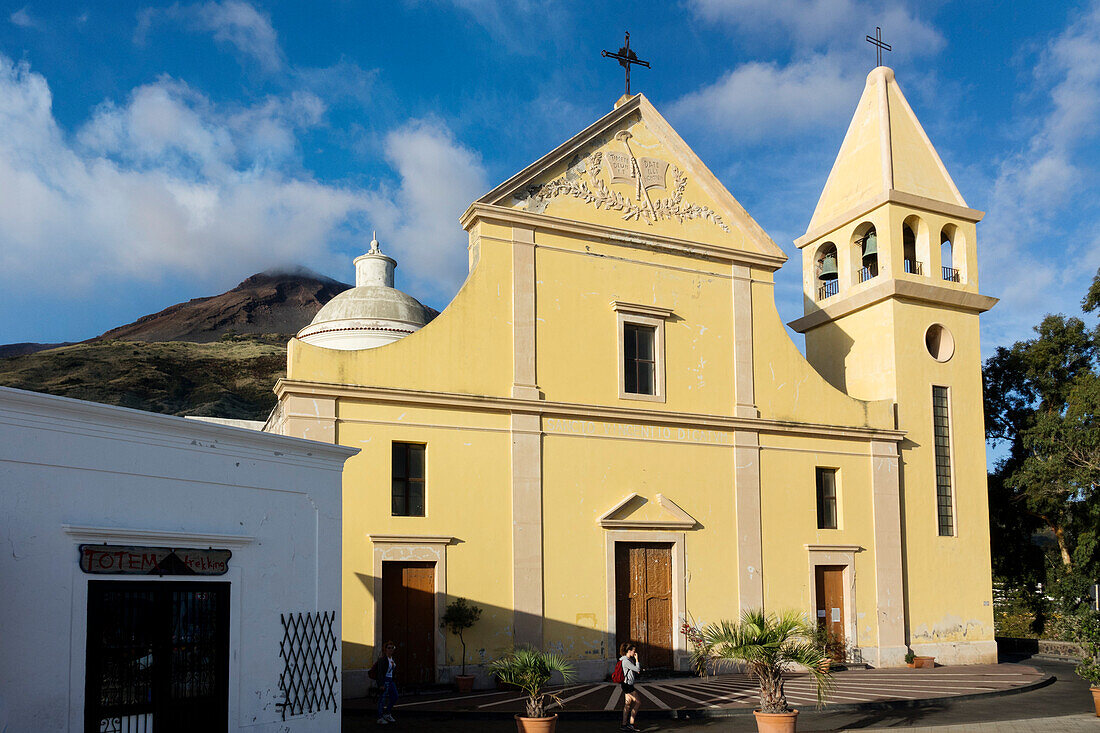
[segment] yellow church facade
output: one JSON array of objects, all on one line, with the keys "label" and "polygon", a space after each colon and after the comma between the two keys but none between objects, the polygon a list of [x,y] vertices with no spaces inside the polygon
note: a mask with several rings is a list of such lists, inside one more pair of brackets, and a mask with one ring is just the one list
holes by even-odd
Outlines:
[{"label": "yellow church facade", "polygon": [[908,648],[950,665],[996,661],[993,633],[978,316],[996,301],[978,293],[974,226],[982,214],[966,206],[888,70],[880,66],[871,75],[807,233],[796,242],[803,256],[806,315],[789,325],[807,337],[805,358],[791,340],[776,311],[773,276],[787,258],[642,95],[622,98],[614,110],[471,205],[460,220],[469,235],[469,276],[451,304],[428,324],[380,348],[335,349],[293,339],[269,430],[359,448],[344,471],[343,624],[345,694],[359,694],[381,642],[395,639],[408,683],[449,681],[462,661],[458,639],[439,628],[446,604],[461,596],[484,610],[465,638],[471,671],[484,677],[480,665],[516,644],[532,644],[573,659],[583,679],[604,679],[626,637],[639,641],[646,666],[686,669],[690,650],[680,625],[735,617],[746,608],[803,611],[842,642],[849,656],[877,666],[900,666]]}]

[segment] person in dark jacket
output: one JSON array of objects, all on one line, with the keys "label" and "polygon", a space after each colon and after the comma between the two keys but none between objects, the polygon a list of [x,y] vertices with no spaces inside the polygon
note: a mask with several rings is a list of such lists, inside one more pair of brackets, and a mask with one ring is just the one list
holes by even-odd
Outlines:
[{"label": "person in dark jacket", "polygon": [[634,724],[637,712],[640,708],[640,700],[635,689],[635,683],[637,676],[641,671],[641,666],[638,658],[636,646],[633,642],[624,642],[620,647],[620,662],[622,666],[624,679],[620,684],[623,695],[624,703],[621,730],[628,732],[638,731]]},{"label": "person in dark jacket", "polygon": [[398,697],[398,693],[395,680],[397,662],[393,657],[396,647],[393,641],[387,641],[384,646],[382,654],[372,668],[369,677],[374,680],[379,687],[378,716],[377,723],[381,725],[396,722],[392,714],[393,709]]}]

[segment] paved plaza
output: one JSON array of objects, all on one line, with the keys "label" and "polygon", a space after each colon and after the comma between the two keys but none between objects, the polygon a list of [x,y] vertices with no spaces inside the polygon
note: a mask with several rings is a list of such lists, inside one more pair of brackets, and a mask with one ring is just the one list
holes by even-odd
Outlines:
[{"label": "paved plaza", "polygon": [[[1073,673],[1073,664],[1028,660],[1024,663],[966,667],[939,667],[933,670],[869,670],[837,673],[830,705],[817,711],[811,685],[807,679],[795,677],[787,685],[788,697],[801,711],[798,731],[854,731],[870,729],[899,729],[945,733],[992,731],[1008,733],[1100,731],[1100,719],[1094,715],[1087,685]],[[707,680],[676,678],[644,683],[643,707],[638,726],[644,731],[712,731],[716,733],[747,733],[757,730],[750,710],[755,704],[755,688],[740,675],[725,675]],[[449,694],[405,697],[394,712],[399,722],[395,728],[413,731],[510,733],[516,729],[511,716],[520,709],[520,697],[514,693],[488,692],[464,696]],[[615,704],[621,703],[609,682],[570,686],[562,692],[566,706],[558,731],[582,733],[617,730]],[[344,730],[351,733],[376,729],[372,698],[345,702]]]}]

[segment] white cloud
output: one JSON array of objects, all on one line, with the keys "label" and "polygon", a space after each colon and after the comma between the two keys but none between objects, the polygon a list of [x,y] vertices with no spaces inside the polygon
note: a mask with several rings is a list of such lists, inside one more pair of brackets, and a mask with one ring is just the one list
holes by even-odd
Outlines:
[{"label": "white cloud", "polygon": [[784,66],[774,63],[750,62],[731,70],[715,83],[688,94],[676,101],[670,110],[672,116],[721,134],[734,136],[741,142],[751,142],[815,130],[824,124],[833,127],[851,112],[862,89],[861,76],[834,56],[818,55]]},{"label": "white cloud", "polygon": [[458,219],[469,204],[488,189],[486,174],[478,155],[456,142],[448,129],[437,120],[412,121],[387,135],[384,146],[387,158],[400,177],[400,185],[394,192],[385,191],[374,196],[368,207],[371,220],[377,225],[379,238],[384,250],[392,253],[399,262],[399,277],[411,278],[418,291],[425,290],[437,297],[452,294],[467,275],[465,234],[458,225]]},{"label": "white cloud", "polygon": [[154,24],[165,22],[183,23],[194,30],[212,33],[216,41],[232,45],[241,53],[254,59],[267,71],[277,71],[283,67],[284,61],[282,50],[278,42],[277,35],[269,17],[242,0],[223,0],[223,2],[210,2],[193,5],[181,5],[177,3],[167,8],[146,8],[139,13],[139,20],[135,38],[138,43],[143,43]]},{"label": "white cloud", "polygon": [[[979,251],[984,289],[1003,299],[987,318],[986,327],[995,345],[1030,336],[1030,328],[1047,312],[1075,313],[1088,284],[1100,263],[1099,212],[1092,197],[1096,172],[1096,139],[1100,134],[1100,1],[1095,1],[1072,21],[1042,52],[1027,105],[1033,113],[1033,134],[1021,144],[1019,152],[1001,161],[991,191],[988,214],[980,228]],[[1066,216],[1072,210],[1078,217]]]},{"label": "white cloud", "polygon": [[767,32],[772,42],[787,38],[796,45],[818,48],[851,48],[856,45],[870,57],[871,48],[862,49],[864,35],[873,35],[871,28],[881,26],[884,30],[884,41],[896,40],[897,54],[918,56],[938,51],[945,43],[941,34],[902,5],[894,2],[845,0],[689,0],[689,5],[697,15],[706,20],[726,23],[747,32]]},{"label": "white cloud", "polygon": [[9,17],[10,22],[17,26],[25,28],[32,28],[37,26],[35,19],[30,15],[28,7],[24,7],[11,13]]},{"label": "white cloud", "polygon": [[124,103],[103,103],[73,137],[66,134],[53,117],[51,91],[44,77],[0,55],[0,189],[8,193],[0,198],[0,290],[32,288],[63,293],[131,281],[156,282],[168,277],[228,286],[249,274],[276,265],[301,263],[347,274],[344,252],[364,248],[363,220],[371,218],[423,287],[446,299],[465,272],[462,233],[455,222],[463,207],[484,188],[485,173],[477,159],[439,122],[413,122],[387,136],[386,151],[400,182],[394,191],[331,185],[318,181],[302,168],[296,141],[304,129],[322,123],[324,107],[316,97],[304,92],[268,99],[248,108],[221,108],[183,83],[167,78],[135,89]]}]

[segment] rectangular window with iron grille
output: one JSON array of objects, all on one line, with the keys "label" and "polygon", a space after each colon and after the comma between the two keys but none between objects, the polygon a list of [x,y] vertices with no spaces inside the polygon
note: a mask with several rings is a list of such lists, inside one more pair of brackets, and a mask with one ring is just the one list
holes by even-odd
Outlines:
[{"label": "rectangular window with iron grille", "polygon": [[623,327],[624,349],[624,391],[633,394],[654,395],[656,384],[656,368],[655,349],[656,327],[627,323]]},{"label": "rectangular window with iron grille", "polygon": [[933,386],[934,449],[935,453],[937,511],[938,523],[938,535],[943,536],[952,536],[956,533],[953,508],[949,392],[947,387]]},{"label": "rectangular window with iron grille", "polygon": [[392,442],[392,473],[391,512],[393,516],[425,516],[425,459],[426,445],[417,443]]},{"label": "rectangular window with iron grille", "polygon": [[838,529],[836,479],[837,469],[817,467],[816,472],[817,506],[817,523],[819,529]]}]

